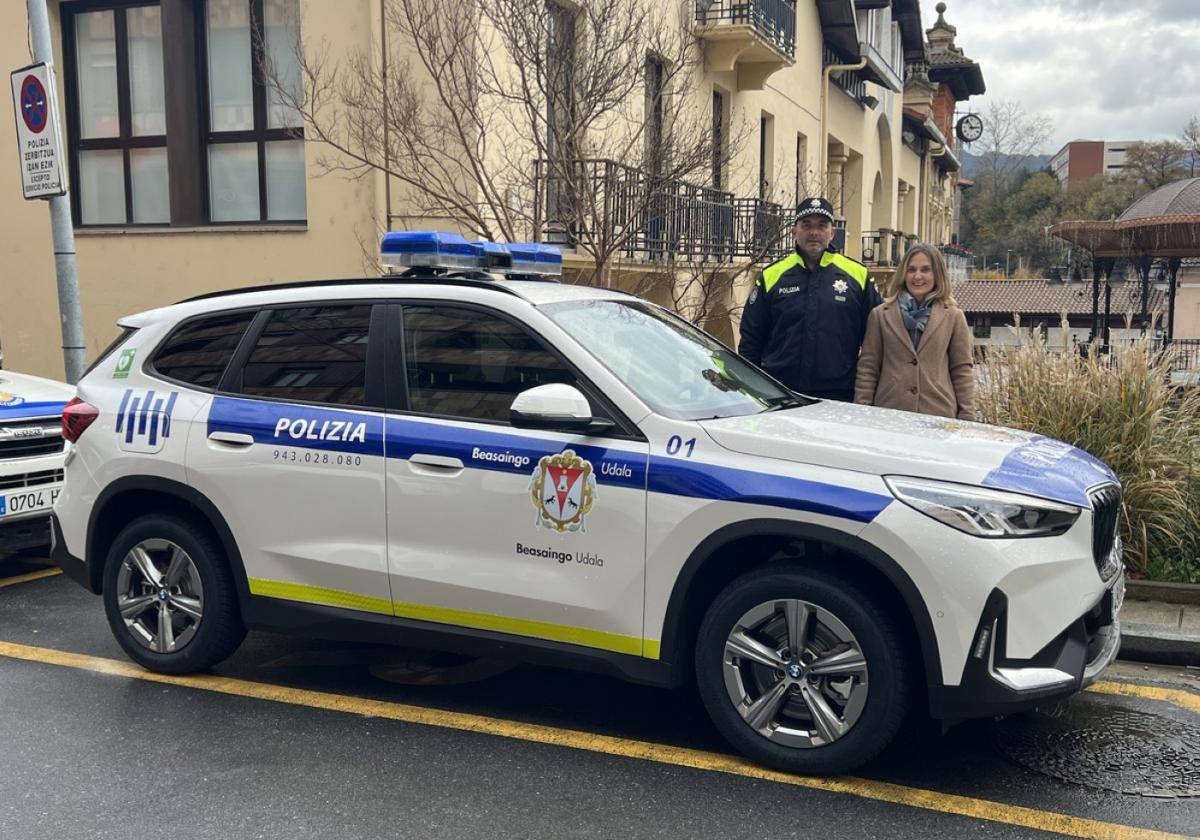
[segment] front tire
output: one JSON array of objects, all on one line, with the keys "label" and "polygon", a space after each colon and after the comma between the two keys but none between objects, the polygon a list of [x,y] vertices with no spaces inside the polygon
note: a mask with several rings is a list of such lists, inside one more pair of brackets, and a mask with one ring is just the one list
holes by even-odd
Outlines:
[{"label": "front tire", "polygon": [[151,671],[169,674],[185,674],[208,669],[232,655],[247,634],[240,618],[232,576],[215,538],[189,521],[170,516],[148,515],[135,520],[122,530],[110,548],[105,565],[103,595],[107,619],[114,636],[129,657]]},{"label": "front tire", "polygon": [[909,708],[912,672],[908,652],[892,619],[859,588],[825,573],[793,566],[759,568],[732,582],[709,607],[698,634],[695,667],[701,697],[715,725],[734,747],[751,759],[780,770],[807,775],[832,775],[850,771],[874,757],[894,738]]}]

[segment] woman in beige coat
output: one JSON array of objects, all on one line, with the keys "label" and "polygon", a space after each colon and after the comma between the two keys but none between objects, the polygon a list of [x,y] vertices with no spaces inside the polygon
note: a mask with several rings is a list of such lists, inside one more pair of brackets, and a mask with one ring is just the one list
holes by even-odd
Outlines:
[{"label": "woman in beige coat", "polygon": [[975,384],[972,359],[972,337],[964,315],[953,299],[943,258],[937,249],[927,244],[917,244],[906,253],[890,283],[884,302],[870,313],[857,370],[854,402],[865,404],[966,420],[975,420]]}]

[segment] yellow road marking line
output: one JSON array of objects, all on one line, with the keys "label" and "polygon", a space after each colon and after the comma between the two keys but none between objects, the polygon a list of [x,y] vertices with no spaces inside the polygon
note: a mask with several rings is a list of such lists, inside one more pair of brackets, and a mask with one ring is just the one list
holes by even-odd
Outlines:
[{"label": "yellow road marking line", "polygon": [[0,588],[15,585],[61,574],[62,570],[58,568],[50,568],[2,579],[0,579]]},{"label": "yellow road marking line", "polygon": [[1193,712],[1200,713],[1200,696],[1184,690],[1109,681],[1098,681],[1085,690],[1098,693],[1122,696],[1134,696],[1171,703]]},{"label": "yellow road marking line", "polygon": [[1091,840],[1184,840],[1185,836],[901,785],[850,777],[829,779],[795,776],[757,766],[741,758],[680,747],[461,713],[209,675],[179,677],[152,673],[128,662],[0,641],[0,656],[247,698],[490,735],[761,780],[1022,827]]}]

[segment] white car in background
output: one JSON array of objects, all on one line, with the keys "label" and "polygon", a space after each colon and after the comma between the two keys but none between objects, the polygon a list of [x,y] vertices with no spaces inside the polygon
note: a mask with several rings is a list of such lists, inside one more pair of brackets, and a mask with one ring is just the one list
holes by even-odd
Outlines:
[{"label": "white car in background", "polygon": [[62,486],[65,443],[61,434],[61,411],[75,393],[73,386],[44,378],[0,370],[0,555],[50,547],[50,512]]}]

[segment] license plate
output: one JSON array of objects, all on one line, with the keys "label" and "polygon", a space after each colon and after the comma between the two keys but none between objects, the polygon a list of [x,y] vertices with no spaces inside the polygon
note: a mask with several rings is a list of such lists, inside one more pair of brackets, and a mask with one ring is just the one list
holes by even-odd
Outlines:
[{"label": "license plate", "polygon": [[0,517],[11,516],[40,511],[49,510],[61,492],[61,488],[56,487],[12,492],[0,496]]}]

